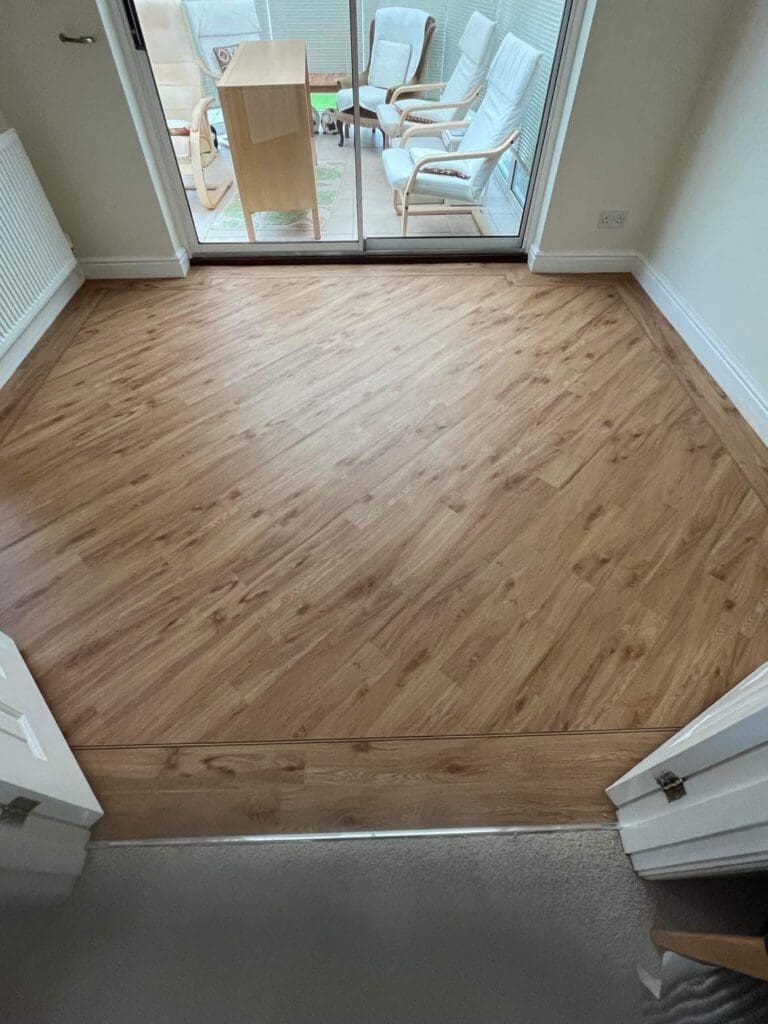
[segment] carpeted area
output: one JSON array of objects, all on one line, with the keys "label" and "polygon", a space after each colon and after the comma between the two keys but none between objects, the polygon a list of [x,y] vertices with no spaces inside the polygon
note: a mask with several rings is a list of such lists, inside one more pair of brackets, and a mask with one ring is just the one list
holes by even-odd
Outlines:
[{"label": "carpeted area", "polygon": [[357,1021],[373,1024],[630,1024],[640,1019],[641,989],[634,969],[639,958],[653,966],[647,931],[654,922],[676,927],[719,926],[723,917],[756,928],[768,905],[765,881],[755,878],[647,885],[631,872],[613,831],[280,842],[253,845],[98,848],[90,853],[86,872],[69,903],[55,909],[3,911],[0,935],[0,1019],[17,1024],[134,1024],[138,1021],[168,1024],[328,1024]]}]

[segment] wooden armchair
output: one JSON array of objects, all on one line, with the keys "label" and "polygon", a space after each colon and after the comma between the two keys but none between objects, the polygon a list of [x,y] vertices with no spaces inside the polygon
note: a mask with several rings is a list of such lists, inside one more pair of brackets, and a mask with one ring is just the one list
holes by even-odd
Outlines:
[{"label": "wooden armchair", "polygon": [[[440,131],[440,122],[448,122],[460,119],[479,96],[483,87],[492,55],[496,24],[476,10],[470,17],[459,42],[460,56],[447,82],[414,84],[395,88],[390,101],[377,108],[378,121],[386,140],[403,135],[411,123],[430,122],[436,124],[436,134]],[[439,99],[433,102],[423,95],[430,91],[439,92]]]},{"label": "wooden armchair", "polygon": [[215,102],[215,97],[206,94],[203,77],[210,73],[198,56],[180,0],[135,0],[146,40],[147,48],[177,163],[186,188],[195,190],[202,205],[208,209],[214,209],[232,183],[232,175],[211,185],[206,180],[206,171],[217,158],[218,154],[207,111]]},{"label": "wooden armchair", "polygon": [[[477,215],[483,203],[493,171],[502,155],[519,135],[540,53],[510,33],[504,38],[489,70],[487,88],[483,101],[472,119],[441,123],[441,130],[466,129],[457,151],[450,152],[420,147],[407,148],[409,141],[420,135],[435,135],[434,124],[417,125],[408,129],[402,137],[400,148],[388,148],[382,155],[385,173],[393,192],[395,211],[402,216],[402,236],[407,235],[409,215],[452,214],[471,214],[482,233],[482,224]],[[435,201],[410,205],[415,195]]]},{"label": "wooden armchair", "polygon": [[[430,44],[436,28],[436,20],[425,11],[413,8],[390,7],[377,10],[369,29],[368,62],[359,75],[359,101],[362,124],[375,130],[379,126],[377,108],[390,101],[395,89],[404,90],[421,82],[427,63]],[[337,103],[340,128],[340,146],[349,134],[349,125],[354,119],[354,104],[351,75],[339,80]],[[388,47],[390,52],[385,57],[384,50]]]}]

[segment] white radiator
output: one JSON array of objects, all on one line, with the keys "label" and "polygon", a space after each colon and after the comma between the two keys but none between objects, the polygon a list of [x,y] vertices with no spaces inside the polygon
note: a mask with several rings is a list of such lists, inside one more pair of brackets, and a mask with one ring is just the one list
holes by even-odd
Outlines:
[{"label": "white radiator", "polygon": [[16,132],[11,130],[0,134],[0,356],[7,351],[76,267],[76,261],[69,244],[46,197]]}]

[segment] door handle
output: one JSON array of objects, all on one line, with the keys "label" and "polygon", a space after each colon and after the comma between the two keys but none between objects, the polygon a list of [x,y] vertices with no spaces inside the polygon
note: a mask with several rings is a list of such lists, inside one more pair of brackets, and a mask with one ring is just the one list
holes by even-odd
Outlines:
[{"label": "door handle", "polygon": [[93,35],[74,36],[70,36],[60,32],[58,36],[59,40],[64,43],[71,43],[88,45],[95,43],[96,39]]}]

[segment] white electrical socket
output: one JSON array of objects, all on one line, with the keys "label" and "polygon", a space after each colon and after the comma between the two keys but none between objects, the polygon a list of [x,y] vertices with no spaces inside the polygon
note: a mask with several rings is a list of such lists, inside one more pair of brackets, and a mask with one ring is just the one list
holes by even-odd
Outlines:
[{"label": "white electrical socket", "polygon": [[600,228],[620,228],[625,225],[628,214],[628,210],[604,210],[600,212],[597,226]]}]

